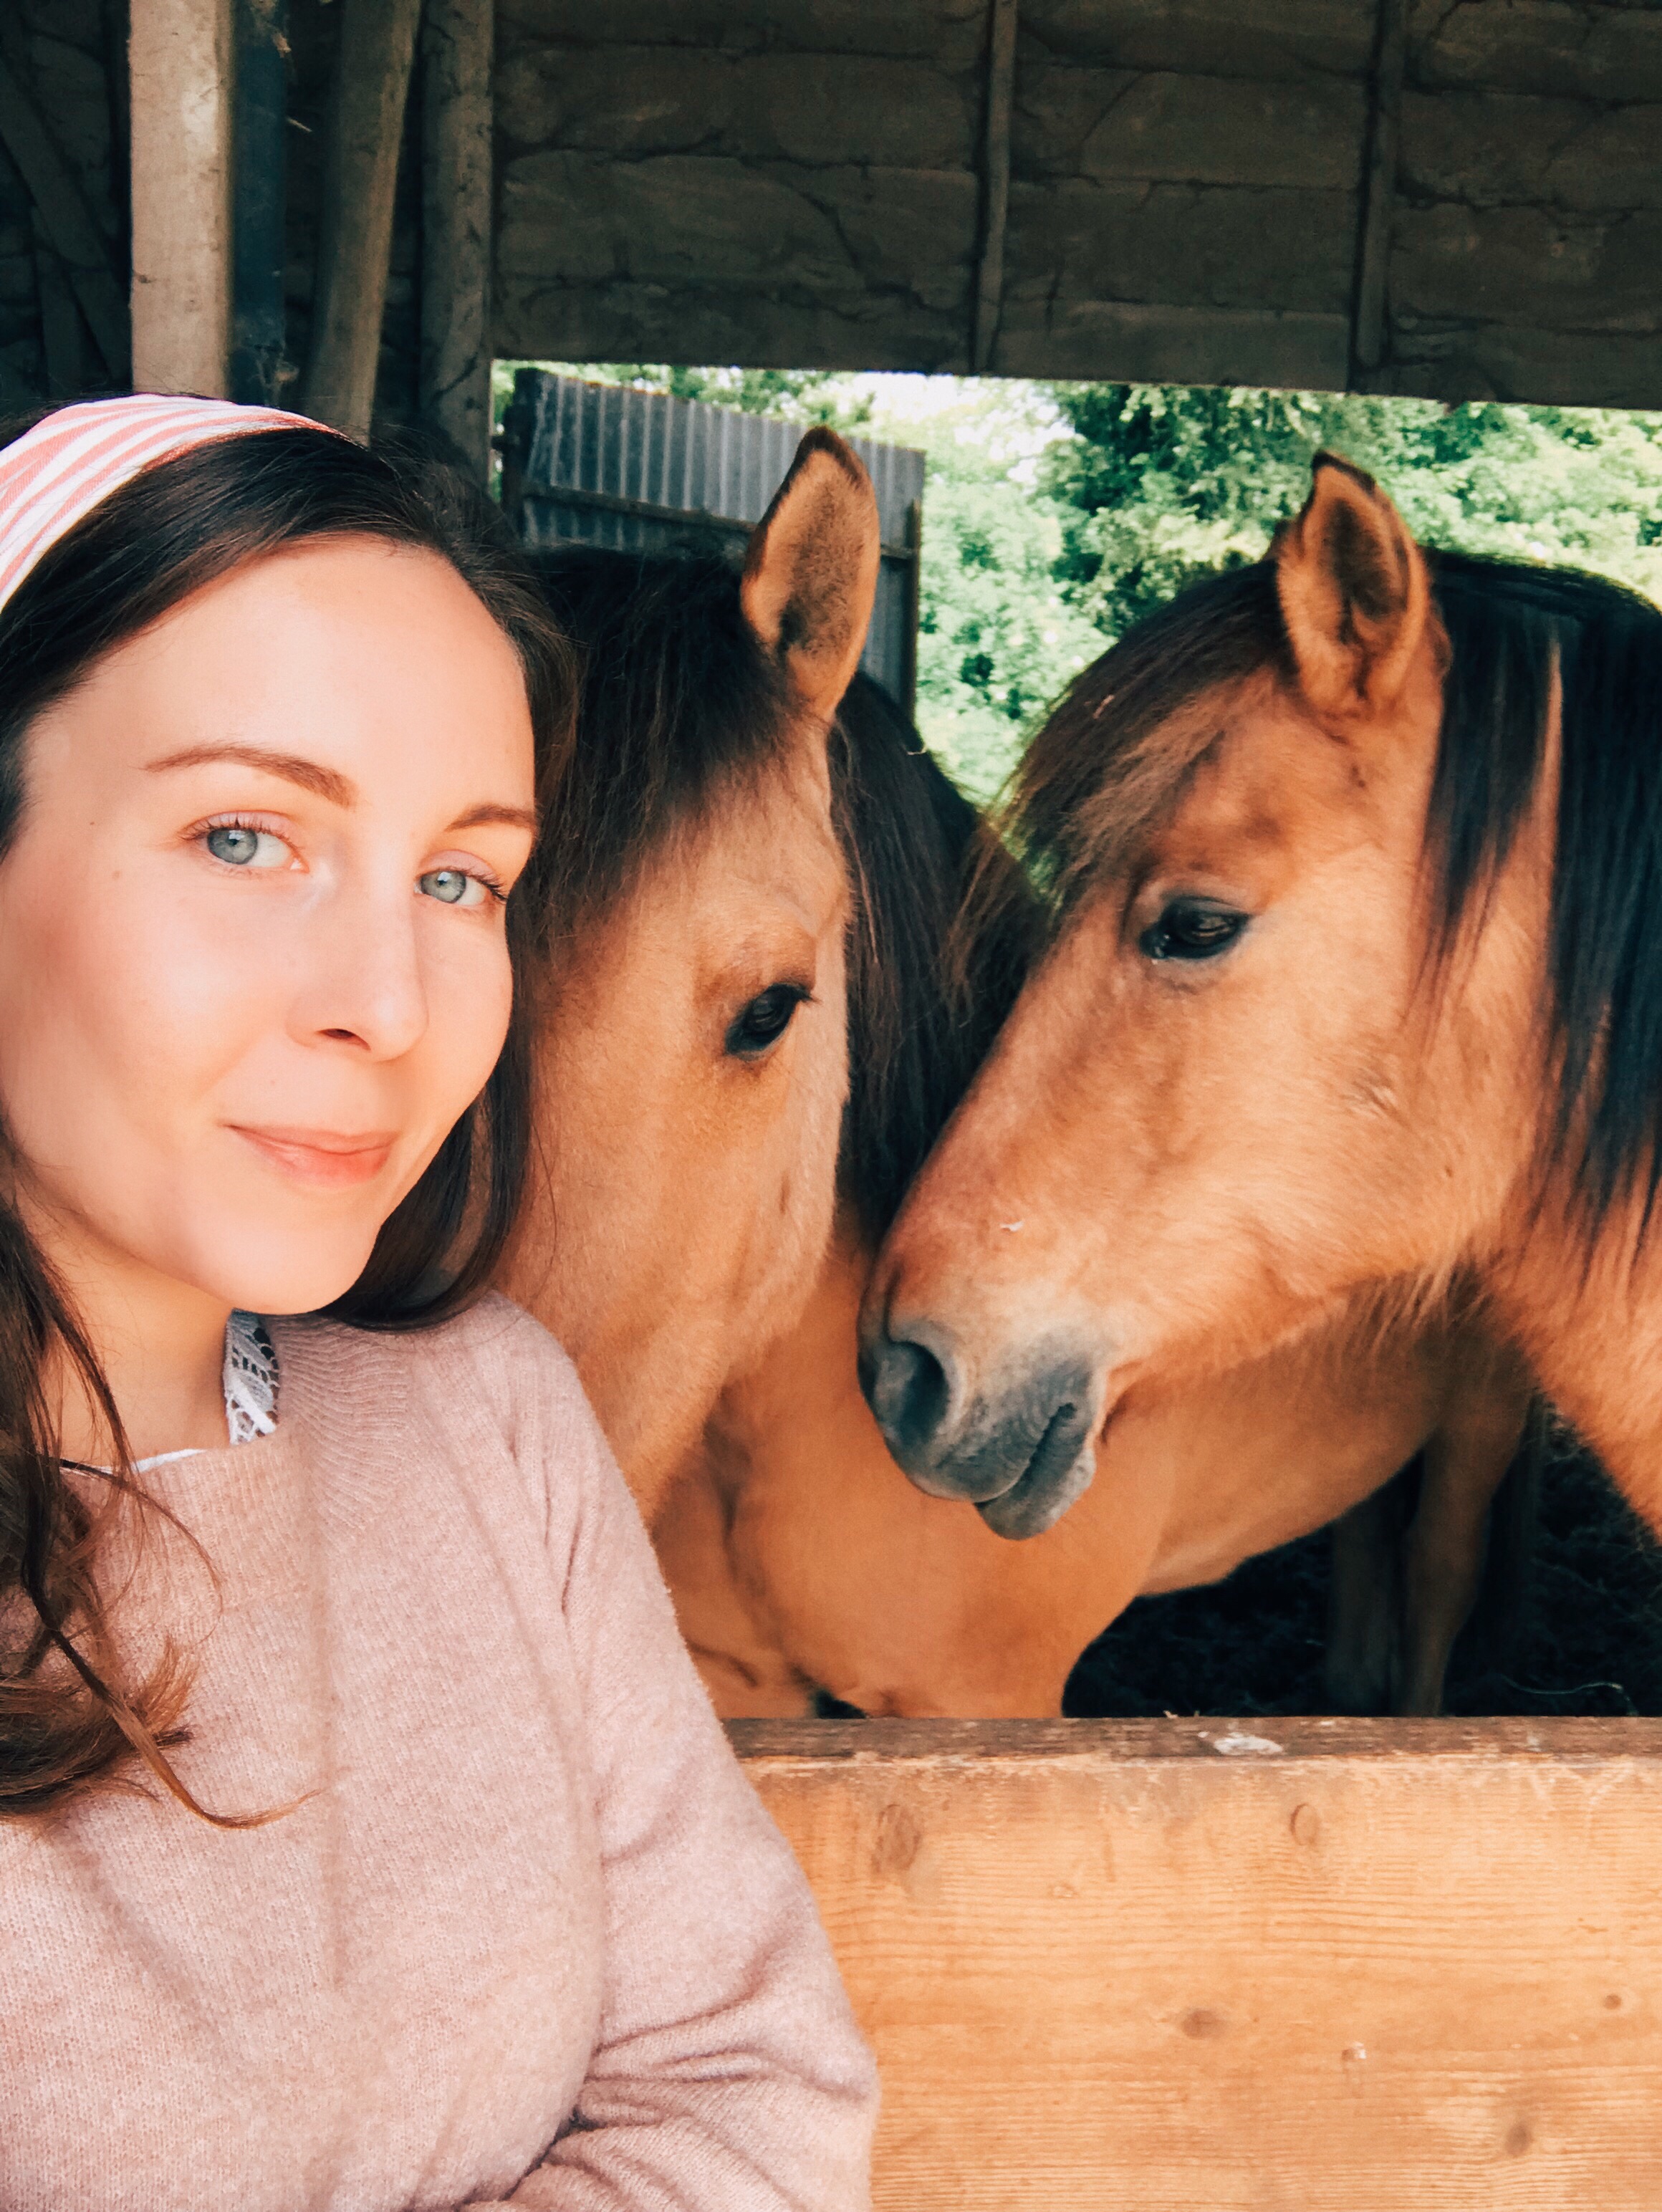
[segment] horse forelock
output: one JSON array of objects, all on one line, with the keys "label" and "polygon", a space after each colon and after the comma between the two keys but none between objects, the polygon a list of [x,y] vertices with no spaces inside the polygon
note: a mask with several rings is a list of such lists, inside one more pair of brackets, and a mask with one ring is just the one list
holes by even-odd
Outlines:
[{"label": "horse forelock", "polygon": [[1003,817],[1006,831],[1044,895],[1060,915],[1094,885],[1122,870],[1154,823],[1169,811],[1216,731],[1190,711],[1213,693],[1266,668],[1287,669],[1288,650],[1272,568],[1263,561],[1204,579],[1138,623],[1075,678],[1032,742],[1016,774]]},{"label": "horse forelock", "polygon": [[719,554],[626,554],[582,546],[543,552],[534,561],[547,604],[580,653],[581,678],[569,774],[563,779],[560,815],[547,823],[533,883],[545,940],[567,933],[608,911],[672,838],[703,823],[727,791],[791,759],[801,720],[785,671],[746,623],[739,600],[740,569]]},{"label": "horse forelock", "polygon": [[[1545,1128],[1551,1158],[1572,1160],[1588,1234],[1597,1234],[1614,1206],[1635,1198],[1654,1219],[1662,1175],[1662,610],[1616,582],[1577,571],[1430,551],[1434,599],[1449,646],[1424,846],[1430,902],[1428,978],[1435,981],[1486,905],[1541,788],[1555,684],[1560,687],[1559,790],[1546,955],[1549,1048],[1558,1092]],[[1208,695],[1266,671],[1293,676],[1269,561],[1203,579],[1135,627],[1077,678],[1033,742],[1014,783],[1004,825],[1059,924],[1083,895],[1129,866],[1152,827],[1171,811],[1215,732],[1193,708]]]}]

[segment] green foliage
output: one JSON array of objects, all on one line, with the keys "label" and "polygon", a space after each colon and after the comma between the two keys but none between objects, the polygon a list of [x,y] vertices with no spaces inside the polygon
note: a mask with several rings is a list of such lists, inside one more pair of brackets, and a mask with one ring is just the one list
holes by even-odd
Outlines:
[{"label": "green foliage", "polygon": [[[1002,783],[1028,730],[1071,678],[1129,625],[1200,574],[1261,556],[1277,523],[1303,503],[1313,454],[1330,447],[1375,474],[1424,542],[1480,553],[1586,568],[1620,578],[1662,601],[1662,416],[1489,404],[1451,409],[1421,401],[1233,388],[1038,383],[639,364],[557,366],[568,373],[923,447],[927,459],[917,714],[925,738],[969,791],[984,799]],[[497,365],[498,398],[507,398],[513,364]]]},{"label": "green foliage", "polygon": [[1076,434],[1047,455],[1045,486],[1068,512],[1058,574],[1069,601],[1111,639],[1199,574],[1260,556],[1277,521],[1303,502],[1313,454],[1326,447],[1378,476],[1422,540],[1469,551],[1598,569],[1662,597],[1662,416],[1480,403],[1448,410],[1433,403],[1307,393],[1155,386],[1075,385],[1052,387],[1056,402]]}]

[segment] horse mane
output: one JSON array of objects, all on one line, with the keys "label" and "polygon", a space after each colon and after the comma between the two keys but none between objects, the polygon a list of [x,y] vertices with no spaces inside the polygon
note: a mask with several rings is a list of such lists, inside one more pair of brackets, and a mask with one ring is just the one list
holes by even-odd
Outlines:
[{"label": "horse mane", "polygon": [[528,556],[546,604],[578,651],[582,670],[568,768],[559,781],[559,820],[545,824],[531,893],[540,911],[545,940],[606,910],[645,862],[679,827],[698,820],[723,782],[763,771],[786,755],[796,719],[788,678],[741,615],[737,566],[721,554],[699,550],[638,554],[570,545],[542,550]]},{"label": "horse mane", "polygon": [[[914,726],[880,684],[857,674],[840,708],[831,750],[833,805],[855,902],[849,956],[849,1091],[845,1109],[840,1170],[843,1196],[874,1243],[887,1231],[905,1190],[965,1091],[1021,985],[1036,931],[1037,907],[1015,863],[926,750]],[[1005,892],[961,958],[955,932],[971,878],[997,878]]]},{"label": "horse mane", "polygon": [[[1432,909],[1432,968],[1440,968],[1485,902],[1534,800],[1545,762],[1555,675],[1562,683],[1560,784],[1547,952],[1549,1033],[1558,1088],[1551,1137],[1554,1156],[1573,1158],[1587,1232],[1595,1234],[1619,1200],[1641,1194],[1648,1223],[1662,1170],[1662,611],[1635,591],[1593,574],[1429,550],[1434,599],[1452,648],[1424,836]],[[1293,666],[1269,559],[1201,580],[1135,628],[1074,682],[1032,747],[1014,786],[1008,828],[1059,921],[1083,893],[1126,864],[1153,823],[1175,805],[1190,772],[1216,734],[1200,716],[1162,726],[1207,691],[1269,670],[1290,681]]]},{"label": "horse mane", "polygon": [[[788,679],[741,615],[737,566],[717,552],[630,553],[563,546],[529,556],[547,605],[579,652],[583,673],[558,822],[546,824],[532,885],[545,944],[605,912],[668,836],[700,821],[733,777],[761,773],[786,755],[796,717]],[[968,962],[953,959],[953,925],[972,861],[995,872],[980,816],[937,767],[901,709],[876,681],[857,674],[840,709],[829,750],[834,819],[855,901],[849,944],[849,1089],[839,1159],[843,1194],[874,1239],[885,1231],[905,1188],[966,1087],[1019,987],[1033,907],[1024,889],[1009,897]]]}]

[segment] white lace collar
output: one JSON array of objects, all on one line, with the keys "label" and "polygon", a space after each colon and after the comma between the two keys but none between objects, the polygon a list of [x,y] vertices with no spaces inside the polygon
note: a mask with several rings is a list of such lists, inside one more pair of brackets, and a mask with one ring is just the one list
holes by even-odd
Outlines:
[{"label": "white lace collar", "polygon": [[226,1329],[222,1382],[229,1443],[234,1446],[274,1432],[278,1370],[273,1345],[262,1320],[256,1315],[239,1310],[232,1313]]},{"label": "white lace collar", "polygon": [[[260,1316],[240,1310],[233,1311],[227,1326],[222,1375],[228,1442],[234,1447],[273,1432],[277,1425],[276,1406],[278,1376],[274,1346]],[[198,1454],[200,1448],[186,1448],[147,1457],[133,1462],[135,1474]]]}]

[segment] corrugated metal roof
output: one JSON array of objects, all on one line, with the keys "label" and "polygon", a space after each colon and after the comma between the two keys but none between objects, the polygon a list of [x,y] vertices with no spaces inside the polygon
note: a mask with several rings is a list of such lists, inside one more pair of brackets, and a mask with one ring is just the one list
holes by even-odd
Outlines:
[{"label": "corrugated metal roof", "polygon": [[[715,535],[737,542],[760,520],[794,456],[803,426],[699,403],[528,369],[519,371],[505,428],[508,479],[516,490],[518,526],[527,544],[538,547],[573,542],[626,550],[652,550]],[[849,441],[870,474],[877,498],[885,550],[874,614],[861,665],[910,706],[915,683],[916,507],[921,513],[925,459],[920,452],[855,438]]]}]

